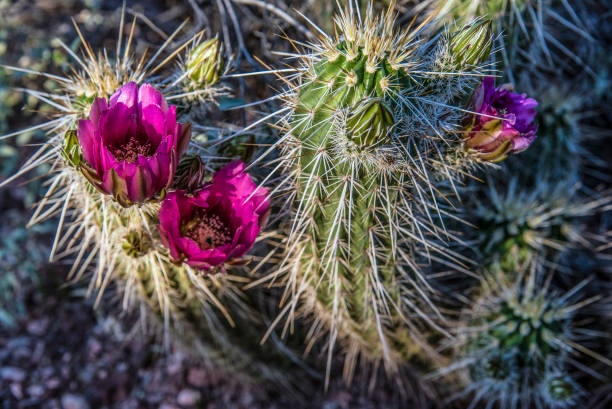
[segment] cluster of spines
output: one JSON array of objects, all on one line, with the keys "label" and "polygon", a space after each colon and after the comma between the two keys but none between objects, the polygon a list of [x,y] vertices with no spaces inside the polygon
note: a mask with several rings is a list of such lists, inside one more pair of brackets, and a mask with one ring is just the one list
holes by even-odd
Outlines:
[{"label": "cluster of spines", "polygon": [[446,20],[463,21],[483,17],[495,20],[495,29],[499,34],[497,43],[505,68],[505,73],[510,79],[514,79],[514,72],[521,68],[529,68],[545,66],[549,69],[557,70],[560,68],[576,73],[575,67],[580,67],[592,75],[593,71],[578,48],[570,46],[573,41],[578,40],[584,50],[588,50],[596,43],[589,31],[588,26],[578,11],[581,7],[566,1],[556,2],[549,0],[538,1],[522,0],[433,0],[430,5],[440,9],[441,14],[446,16]]}]

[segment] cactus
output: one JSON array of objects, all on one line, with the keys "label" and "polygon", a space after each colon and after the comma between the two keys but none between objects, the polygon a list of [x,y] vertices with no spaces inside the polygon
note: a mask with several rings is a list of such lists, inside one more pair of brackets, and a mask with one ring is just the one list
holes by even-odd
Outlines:
[{"label": "cactus", "polygon": [[[285,187],[294,200],[283,264],[280,269],[262,280],[285,276],[287,304],[280,314],[289,316],[288,326],[296,312],[312,315],[311,343],[324,337],[328,330],[328,372],[336,339],[343,347],[346,355],[344,374],[349,382],[359,357],[367,363],[382,363],[391,374],[418,351],[426,351],[435,358],[435,354],[425,341],[423,333],[433,329],[443,331],[435,321],[440,315],[430,298],[433,291],[418,263],[434,259],[453,259],[454,255],[439,243],[447,232],[437,223],[444,211],[439,192],[456,183],[462,170],[474,166],[477,160],[463,151],[459,132],[464,111],[454,105],[463,105],[470,90],[474,88],[492,41],[485,30],[475,30],[469,25],[452,47],[450,34],[432,32],[426,22],[417,27],[401,31],[395,27],[394,2],[385,13],[375,16],[371,4],[362,19],[356,3],[348,2],[335,19],[338,33],[335,37],[321,34],[319,43],[311,44],[312,53],[300,55],[302,65],[286,95],[286,133],[276,145],[281,148],[281,165],[288,173]],[[476,45],[482,49],[468,56],[458,44]]]},{"label": "cactus", "polygon": [[[160,57],[179,32],[179,27],[149,60],[134,58],[132,47],[135,20],[127,40],[123,39],[125,9],[124,5],[115,60],[106,53],[96,53],[75,24],[84,48],[83,56],[78,56],[64,46],[78,64],[66,78],[44,73],[38,74],[58,83],[52,95],[33,90],[26,91],[58,110],[57,117],[43,124],[7,135],[14,136],[35,129],[46,130],[48,139],[14,176],[3,181],[3,186],[36,167],[51,164],[53,171],[49,174],[48,189],[34,211],[29,225],[35,225],[59,214],[59,221],[50,256],[50,260],[68,260],[72,264],[67,278],[72,282],[90,275],[88,294],[96,296],[96,305],[102,301],[107,289],[113,287],[124,309],[134,309],[142,313],[142,320],[161,330],[167,342],[183,342],[195,349],[200,356],[228,369],[239,368],[248,376],[272,378],[287,385],[289,377],[278,373],[263,357],[265,353],[259,350],[255,333],[248,337],[253,343],[244,342],[243,336],[263,324],[263,320],[240,288],[246,280],[238,271],[220,273],[224,266],[205,271],[194,268],[172,256],[158,230],[160,204],[170,189],[182,188],[191,191],[204,188],[211,170],[219,166],[208,160],[204,147],[196,145],[174,147],[168,138],[180,135],[189,137],[190,125],[176,121],[177,110],[165,100],[179,101],[179,119],[189,105],[190,111],[207,109],[201,104],[190,104],[194,96],[215,96],[224,88],[218,84],[221,67],[219,49],[214,54],[214,59],[203,61],[199,43],[204,37],[200,34],[187,40],[165,58]],[[134,156],[126,159],[112,159],[124,167],[152,159],[154,172],[145,174],[142,167],[137,169],[141,177],[131,179],[118,168],[111,171],[112,178],[102,177],[99,167],[93,161],[84,137],[94,135],[101,140],[102,118],[115,106],[131,109],[129,119],[138,116],[138,127],[145,121],[148,129],[133,129],[124,117],[113,117],[116,123],[107,122],[117,135],[127,128],[131,143],[155,126],[163,125],[160,145],[168,143],[173,148],[161,155],[149,155],[137,150],[123,152]],[[173,70],[169,67],[180,51],[195,42],[196,61]],[[165,187],[146,193],[163,176],[169,179]],[[138,108],[127,108],[131,97],[135,98],[138,93]],[[143,119],[147,110],[164,120]],[[185,87],[193,87],[196,80],[198,86],[185,95]],[[235,323],[243,321],[241,330],[234,329]],[[214,39],[206,47],[219,47]],[[113,94],[117,101],[106,102]],[[87,134],[87,126],[97,127]],[[188,154],[181,159],[184,148]],[[258,350],[257,356],[252,350],[255,346]],[[15,66],[6,68],[19,71]]]},{"label": "cactus", "polygon": [[612,199],[612,197],[605,195],[593,198],[586,198],[581,195],[575,182],[561,180],[555,185],[539,177],[533,184],[535,188],[524,187],[520,176],[499,177],[508,184],[505,191],[500,191],[494,179],[489,179],[489,187],[484,195],[473,195],[473,203],[466,206],[465,218],[479,228],[472,234],[483,256],[483,265],[498,264],[506,271],[512,271],[531,261],[548,262],[558,261],[559,255],[574,249],[581,248],[594,249],[598,244],[583,240],[584,221],[590,216],[604,212]]},{"label": "cactus", "polygon": [[[481,18],[493,19],[494,23],[494,31],[497,35],[496,45],[501,49],[500,55],[505,69],[504,73],[513,84],[515,68],[526,68],[545,65],[552,70],[564,70],[573,75],[580,73],[576,68],[592,73],[592,68],[588,66],[586,58],[580,52],[593,46],[595,41],[581,12],[584,6],[576,5],[566,1],[558,2],[550,0],[439,0],[432,2],[432,6],[440,10],[440,15],[445,16],[439,23],[453,24]],[[581,47],[573,47],[577,42]]]},{"label": "cactus", "polygon": [[[586,284],[588,280],[582,282],[563,295],[550,288],[550,276],[546,279],[536,272],[536,263],[530,263],[515,271],[498,270],[484,278],[481,289],[482,297],[465,313],[465,326],[458,330],[460,341],[456,348],[457,360],[449,369],[454,370],[461,368],[466,389],[455,397],[473,394],[472,408],[484,400],[490,407],[497,404],[501,408],[524,407],[569,408],[576,404],[583,392],[577,382],[570,354],[584,354],[609,364],[606,358],[580,344],[580,334],[583,330],[574,320],[581,308],[599,300],[599,296],[577,301],[579,292]],[[590,371],[579,366],[578,370]]]}]

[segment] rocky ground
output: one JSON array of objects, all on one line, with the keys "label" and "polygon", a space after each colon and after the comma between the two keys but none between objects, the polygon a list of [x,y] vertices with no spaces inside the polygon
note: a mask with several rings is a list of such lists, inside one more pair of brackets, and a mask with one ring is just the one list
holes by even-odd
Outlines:
[{"label": "rocky ground", "polygon": [[221,369],[208,366],[179,347],[166,351],[155,338],[144,336],[137,330],[127,330],[134,327],[129,316],[117,320],[109,311],[95,310],[79,285],[67,287],[62,284],[63,270],[57,267],[41,271],[41,283],[22,289],[26,311],[19,315],[11,328],[3,327],[0,336],[0,408],[85,409],[105,408],[122,409],[152,408],[167,409],[193,408],[210,409],[248,409],[301,408],[346,409],[350,408],[375,409],[395,407],[390,394],[382,388],[369,396],[362,390],[348,390],[340,382],[334,383],[327,395],[321,388],[310,391],[309,400],[304,400],[304,396],[290,396],[285,392],[275,391],[274,385],[256,385],[241,383]]},{"label": "rocky ground", "polygon": [[28,296],[28,312],[19,319],[15,328],[0,335],[0,398],[2,408],[19,408],[38,407],[46,409],[130,408],[265,408],[272,407],[267,399],[250,386],[237,384],[213,368],[203,366],[180,350],[165,351],[153,340],[124,330],[125,322],[120,322],[101,311],[94,311],[89,303],[73,289],[59,289],[56,282]]}]

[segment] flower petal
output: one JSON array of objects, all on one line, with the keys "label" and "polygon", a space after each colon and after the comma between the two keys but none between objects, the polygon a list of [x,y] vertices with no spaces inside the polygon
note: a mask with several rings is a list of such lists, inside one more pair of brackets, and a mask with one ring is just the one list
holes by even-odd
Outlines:
[{"label": "flower petal", "polygon": [[137,107],[136,106],[138,94],[138,85],[134,82],[129,82],[118,89],[110,98],[110,107],[111,107],[117,104],[121,104],[125,105],[129,109]]},{"label": "flower petal", "polygon": [[95,98],[95,99],[91,107],[90,112],[89,118],[92,122],[96,128],[97,128],[101,114],[108,109],[107,102],[105,98]]},{"label": "flower petal", "polygon": [[164,114],[168,110],[168,106],[166,101],[162,94],[156,88],[147,83],[141,85],[138,91],[138,106],[140,113],[146,106],[155,106],[161,109]]},{"label": "flower petal", "polygon": [[97,170],[98,166],[98,157],[99,141],[96,140],[96,129],[92,120],[79,119],[78,124],[78,129],[77,136],[82,153],[86,161],[93,169]]},{"label": "flower petal", "polygon": [[140,119],[141,126],[143,126],[148,139],[151,143],[154,150],[158,149],[165,135],[166,123],[165,116],[160,107],[153,105],[147,105],[141,110]]},{"label": "flower petal", "polygon": [[125,143],[128,136],[136,132],[138,124],[133,110],[126,105],[119,103],[112,106],[101,114],[98,130],[101,132],[102,142],[105,146],[119,146]]}]

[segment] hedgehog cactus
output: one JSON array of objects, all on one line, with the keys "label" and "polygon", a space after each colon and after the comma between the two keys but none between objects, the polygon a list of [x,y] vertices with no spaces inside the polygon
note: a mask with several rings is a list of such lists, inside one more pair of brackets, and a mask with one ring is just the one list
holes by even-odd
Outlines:
[{"label": "hedgehog cactus", "polygon": [[473,306],[467,315],[467,326],[459,331],[464,341],[457,351],[462,357],[454,367],[467,369],[464,374],[468,385],[465,394],[474,392],[473,408],[481,400],[492,406],[497,403],[500,408],[523,407],[542,407],[559,408],[572,407],[581,393],[570,372],[570,353],[583,353],[604,361],[607,360],[577,342],[580,330],[573,321],[578,309],[595,301],[600,297],[570,303],[586,282],[582,282],[565,294],[558,294],[549,288],[550,282],[536,273],[535,263],[518,271],[511,272],[499,270],[495,276],[490,275],[484,282],[482,299]]},{"label": "hedgehog cactus", "polygon": [[466,219],[478,227],[475,238],[484,257],[485,264],[499,264],[504,270],[513,271],[528,262],[536,260],[542,262],[556,260],[558,255],[579,248],[594,249],[602,238],[589,242],[582,238],[584,228],[583,223],[586,217],[604,212],[612,199],[608,196],[591,199],[582,196],[574,183],[561,180],[555,186],[542,178],[536,178],[532,190],[521,185],[521,178],[514,175],[504,180],[508,185],[505,191],[500,191],[492,177],[486,196],[473,196],[474,203],[466,207]]},{"label": "hedgehog cactus", "polygon": [[[531,168],[528,172],[523,171],[526,180],[532,179],[535,174],[540,178],[549,180],[554,183],[561,180],[579,180],[579,170],[586,165],[596,167],[601,166],[602,162],[596,155],[585,148],[586,144],[602,136],[596,129],[586,133],[581,127],[581,117],[585,114],[587,103],[586,95],[573,86],[568,86],[560,80],[552,84],[543,82],[537,77],[533,82],[537,84],[534,91],[540,96],[539,114],[537,118],[539,138],[535,142],[534,149],[526,153],[524,161],[532,161],[537,164],[535,173]],[[521,82],[528,82],[523,77]],[[535,156],[534,152],[539,152]]]},{"label": "hedgehog cactus", "polygon": [[[48,139],[14,176],[3,181],[0,187],[38,166],[52,164],[47,191],[35,210],[29,225],[34,225],[59,214],[59,223],[49,259],[68,259],[72,264],[67,279],[76,280],[90,274],[89,294],[97,293],[96,305],[108,288],[116,288],[124,309],[138,307],[144,322],[160,323],[166,340],[185,341],[201,355],[224,365],[248,362],[256,375],[273,372],[246,349],[230,327],[240,319],[248,320],[248,328],[254,329],[258,315],[245,302],[246,297],[237,284],[246,280],[233,274],[218,274],[226,266],[244,263],[243,257],[251,248],[264,222],[268,207],[267,191],[260,189],[255,197],[249,197],[256,187],[240,162],[219,171],[211,182],[206,181],[207,171],[220,167],[203,154],[210,152],[192,140],[190,121],[206,108],[201,104],[190,104],[196,96],[202,102],[218,94],[221,63],[218,42],[214,39],[197,46],[204,37],[198,33],[161,58],[182,27],[178,28],[149,59],[135,57],[131,51],[136,20],[132,24],[127,40],[123,40],[125,3],[115,59],[106,52],[97,54],[81,35],[84,52],[80,57],[64,46],[78,64],[64,77],[38,73],[57,83],[53,95],[29,89],[30,94],[55,107],[59,114],[48,122],[7,135],[11,137],[37,128],[47,132]],[[191,43],[195,43],[195,57],[188,65],[169,70],[170,62]],[[195,206],[175,206],[176,189],[200,192]],[[178,222],[183,219],[199,235],[197,240]],[[198,80],[197,89],[184,91]],[[243,327],[238,336],[245,336]]]},{"label": "hedgehog cactus", "polygon": [[[441,237],[443,230],[433,221],[441,213],[436,192],[445,184],[454,183],[460,168],[472,165],[476,160],[463,152],[457,130],[461,127],[462,109],[453,106],[464,103],[491,45],[486,29],[464,31],[461,43],[483,48],[469,57],[456,43],[451,49],[448,35],[431,32],[426,22],[415,28],[402,31],[395,28],[394,3],[385,14],[374,16],[371,5],[362,19],[356,4],[349,2],[336,19],[339,34],[335,37],[321,34],[320,43],[311,45],[315,52],[301,56],[304,65],[296,85],[288,90],[287,134],[279,142],[283,152],[283,163],[292,182],[288,188],[295,199],[285,262],[280,272],[288,271],[287,290],[292,299],[282,312],[291,315],[298,308],[315,316],[311,337],[318,340],[326,330],[330,331],[328,368],[336,338],[346,348],[345,375],[349,380],[358,357],[363,357],[366,362],[382,362],[391,373],[424,345],[420,333],[423,323],[407,319],[408,315],[420,316],[430,327],[439,328],[431,317],[437,313],[429,299],[430,289],[416,259],[422,254],[443,258],[447,255],[431,236]],[[459,159],[451,164],[446,159],[448,155]]]}]

